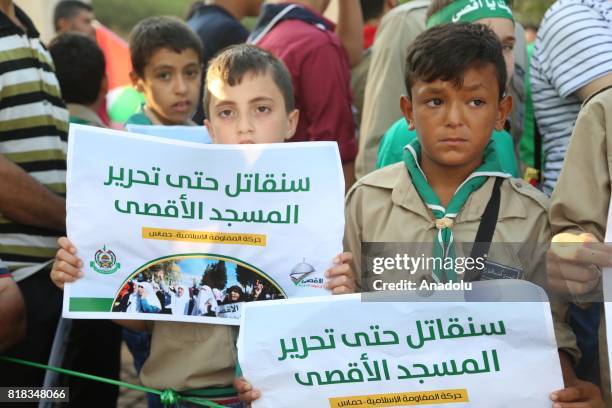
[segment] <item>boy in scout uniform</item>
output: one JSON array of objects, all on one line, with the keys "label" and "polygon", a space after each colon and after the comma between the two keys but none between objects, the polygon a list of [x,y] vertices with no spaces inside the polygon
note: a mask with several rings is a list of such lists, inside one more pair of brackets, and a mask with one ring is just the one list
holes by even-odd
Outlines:
[{"label": "boy in scout uniform", "polygon": [[[477,274],[458,274],[457,268],[437,265],[427,272],[414,274],[404,273],[403,278],[417,281],[427,279],[440,283],[503,277],[529,280],[544,285],[543,263],[538,251],[551,237],[547,211],[548,204],[545,196],[523,181],[511,178],[499,165],[497,145],[489,140],[494,129],[501,130],[512,107],[512,99],[504,94],[507,74],[500,42],[492,31],[484,25],[460,23],[433,27],[419,36],[409,49],[406,67],[407,95],[400,98],[401,109],[411,129],[416,129],[418,138],[406,145],[402,162],[381,169],[359,180],[347,195],[346,208],[345,250],[352,252],[357,260],[362,259],[362,242],[399,242],[432,245],[433,258],[454,258],[460,251],[460,242],[498,243],[488,254],[486,268]],[[596,386],[588,385],[588,393],[575,391],[585,384],[574,375],[573,364],[578,356],[574,335],[564,320],[565,308],[554,306],[553,313],[557,340],[566,389],[550,394],[555,406],[562,407],[564,402],[579,402],[600,407],[601,399]],[[356,261],[355,270],[364,291],[372,290],[370,280],[382,278],[364,270]]]},{"label": "boy in scout uniform", "polygon": [[[550,287],[576,296],[591,295],[586,298],[601,300],[601,267],[612,267],[612,247],[603,244],[608,223],[612,176],[612,123],[609,119],[612,115],[612,88],[607,88],[592,96],[584,102],[574,128],[561,173],[551,198],[550,219],[552,232],[554,236],[549,255],[548,268]],[[610,377],[604,312],[602,307],[599,335],[599,356],[600,382],[606,406],[612,406],[612,398],[610,394]]]}]

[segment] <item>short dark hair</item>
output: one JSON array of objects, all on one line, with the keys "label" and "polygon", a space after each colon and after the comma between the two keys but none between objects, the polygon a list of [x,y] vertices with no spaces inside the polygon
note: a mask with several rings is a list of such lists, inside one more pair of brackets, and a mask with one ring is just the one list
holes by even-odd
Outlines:
[{"label": "short dark hair", "polygon": [[53,60],[63,99],[68,103],[93,104],[98,98],[102,81],[105,75],[105,58],[102,51],[94,40],[83,34],[72,32],[67,32],[59,35],[53,39],[49,45],[49,50]]},{"label": "short dark hair", "polygon": [[373,19],[375,19],[381,16],[384,10],[384,6],[385,0],[360,0],[361,8],[364,22]]},{"label": "short dark hair", "polygon": [[[432,0],[427,10],[426,15],[426,20],[427,20],[433,15],[440,11],[456,0]],[[513,1],[511,0],[504,0],[506,4],[510,7],[514,6],[513,5]]]},{"label": "short dark hair", "polygon": [[241,44],[228,47],[223,50],[214,58],[210,62],[207,70],[203,104],[206,117],[210,118],[210,93],[208,89],[208,84],[214,79],[221,79],[223,83],[233,86],[240,84],[243,78],[247,74],[264,74],[270,72],[274,82],[280,90],[284,100],[286,110],[288,113],[295,109],[295,105],[291,75],[282,61],[269,52],[253,45]]},{"label": "short dark hair", "polygon": [[187,49],[195,51],[201,63],[203,60],[203,48],[202,43],[198,36],[183,22],[176,17],[164,16],[157,16],[145,19],[139,22],[133,29],[130,34],[129,45],[133,69],[138,76],[143,77],[144,73],[144,69],[153,54],[160,49],[167,48],[175,52],[179,53]]},{"label": "short dark hair", "polygon": [[54,14],[53,19],[55,30],[58,31],[59,29],[59,21],[62,19],[70,19],[76,16],[79,12],[83,10],[93,12],[93,7],[89,4],[76,0],[63,0],[58,2],[54,10]]},{"label": "short dark hair", "polygon": [[469,68],[479,68],[491,63],[495,69],[499,87],[499,99],[503,97],[506,88],[507,72],[501,44],[495,33],[485,25],[468,23],[454,23],[435,26],[420,34],[408,49],[405,77],[408,96],[411,97],[411,87],[417,81],[432,82],[436,80],[454,81],[459,88],[462,84],[464,75]]}]

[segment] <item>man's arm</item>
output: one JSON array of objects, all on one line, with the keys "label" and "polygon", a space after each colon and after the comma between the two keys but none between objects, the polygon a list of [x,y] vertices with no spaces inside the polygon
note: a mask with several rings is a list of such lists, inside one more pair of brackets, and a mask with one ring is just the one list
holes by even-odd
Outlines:
[{"label": "man's arm", "polygon": [[0,351],[3,351],[20,340],[25,335],[26,327],[25,306],[23,298],[17,284],[10,278],[0,278]]},{"label": "man's arm", "polygon": [[339,37],[349,57],[349,63],[351,67],[355,66],[361,61],[363,54],[363,20],[361,6],[359,0],[342,0],[338,2],[339,4],[338,22],[335,32]]},{"label": "man's arm", "polygon": [[65,199],[51,192],[14,163],[0,155],[0,192],[0,213],[6,218],[18,223],[61,231],[65,231]]},{"label": "man's arm", "polygon": [[587,99],[588,97],[606,87],[612,86],[612,73],[609,73],[604,76],[596,79],[575,91],[575,94],[583,101]]},{"label": "man's arm", "polygon": [[354,161],[350,161],[352,162],[346,162],[342,164],[344,178],[345,182],[345,193],[347,193],[355,182],[356,181],[355,172],[355,165]]}]

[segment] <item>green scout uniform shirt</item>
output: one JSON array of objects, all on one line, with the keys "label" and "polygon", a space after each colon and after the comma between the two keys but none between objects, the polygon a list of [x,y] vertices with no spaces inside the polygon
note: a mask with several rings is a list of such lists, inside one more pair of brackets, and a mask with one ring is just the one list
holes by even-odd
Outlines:
[{"label": "green scout uniform shirt", "polygon": [[68,103],[67,106],[69,113],[69,119],[70,123],[80,124],[99,127],[106,127],[102,121],[99,117],[96,112],[84,105],[78,104]]},{"label": "green scout uniform shirt", "polygon": [[[553,234],[568,232],[577,234],[586,232],[594,235],[600,242],[604,242],[611,194],[612,172],[612,113],[612,89],[607,89],[588,100],[583,105],[576,122],[562,169],[551,199],[550,221]],[[599,331],[599,347],[601,382],[601,389],[607,406],[612,406],[612,397],[610,391],[610,377],[604,313],[602,309]]]},{"label": "green scout uniform shirt", "polygon": [[[378,150],[377,168],[381,168],[398,162],[402,160],[403,150],[406,145],[417,137],[416,131],[409,129],[406,120],[403,118],[394,123],[392,127],[385,133]],[[491,139],[497,144],[498,157],[502,170],[510,174],[514,177],[519,177],[518,167],[515,154],[511,135],[505,131],[498,131],[494,130]]]}]

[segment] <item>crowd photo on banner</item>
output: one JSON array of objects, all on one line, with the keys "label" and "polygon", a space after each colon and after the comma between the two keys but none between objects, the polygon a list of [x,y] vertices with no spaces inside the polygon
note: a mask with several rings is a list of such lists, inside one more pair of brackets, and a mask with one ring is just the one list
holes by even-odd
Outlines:
[{"label": "crowd photo on banner", "polygon": [[60,0],[0,0],[0,406],[307,408],[438,406],[458,407],[612,408],[611,370],[612,225],[612,0]]}]

